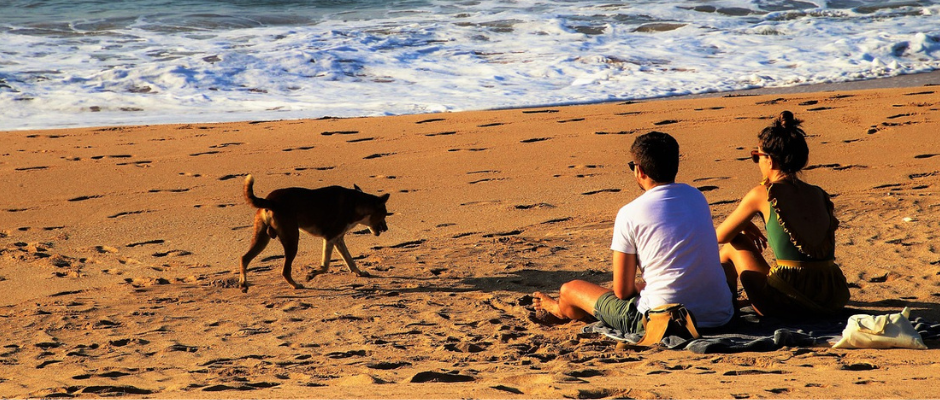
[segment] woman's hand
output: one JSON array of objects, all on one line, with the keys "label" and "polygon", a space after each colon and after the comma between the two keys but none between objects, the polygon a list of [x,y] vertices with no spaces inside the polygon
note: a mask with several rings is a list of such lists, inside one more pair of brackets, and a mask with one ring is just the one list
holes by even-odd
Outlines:
[{"label": "woman's hand", "polygon": [[745,237],[748,242],[754,244],[762,252],[767,246],[767,240],[765,236],[759,228],[751,221],[747,221],[744,225],[743,223],[741,234]]}]

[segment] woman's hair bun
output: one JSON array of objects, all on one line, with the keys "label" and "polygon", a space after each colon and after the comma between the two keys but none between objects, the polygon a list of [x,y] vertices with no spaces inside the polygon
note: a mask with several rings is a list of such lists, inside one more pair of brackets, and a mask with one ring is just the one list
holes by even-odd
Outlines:
[{"label": "woman's hair bun", "polygon": [[795,118],[792,112],[788,111],[782,111],[775,121],[777,125],[783,128],[788,131],[795,132],[805,135],[799,127],[802,122],[801,120]]}]

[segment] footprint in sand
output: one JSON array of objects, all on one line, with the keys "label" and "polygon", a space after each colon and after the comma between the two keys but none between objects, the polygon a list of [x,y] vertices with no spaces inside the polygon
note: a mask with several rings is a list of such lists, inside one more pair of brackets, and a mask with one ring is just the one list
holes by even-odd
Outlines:
[{"label": "footprint in sand", "polygon": [[433,371],[424,371],[418,373],[411,378],[409,382],[412,383],[449,383],[472,382],[476,380],[473,376],[457,374],[458,373],[449,373]]},{"label": "footprint in sand", "polygon": [[96,156],[92,156],[91,159],[96,160],[104,159],[105,158],[119,158],[117,159],[125,158],[129,158],[133,157],[132,155],[124,154],[120,154],[118,155],[108,155]]},{"label": "footprint in sand", "polygon": [[522,210],[528,210],[536,208],[554,208],[556,207],[548,203],[536,203],[534,204],[518,205],[514,206],[515,209]]},{"label": "footprint in sand", "polygon": [[157,252],[152,254],[153,257],[161,258],[169,256],[188,256],[193,254],[190,251],[175,249],[170,251],[162,252]]},{"label": "footprint in sand", "polygon": [[457,133],[456,131],[444,131],[446,132],[442,132],[427,134],[425,134],[426,137],[445,136],[453,135]]},{"label": "footprint in sand", "polygon": [[169,280],[163,278],[145,277],[140,278],[125,278],[125,283],[129,284],[135,288],[139,288],[148,287],[156,285],[165,285],[170,284]]},{"label": "footprint in sand", "polygon": [[195,157],[199,156],[208,155],[212,155],[221,153],[222,152],[218,151],[212,150],[214,151],[210,151],[195,153],[189,154],[189,156]]},{"label": "footprint in sand", "polygon": [[486,350],[486,345],[482,343],[478,344],[465,342],[461,342],[459,343],[450,343],[443,346],[444,349],[452,352],[463,353],[477,353],[482,352]]},{"label": "footprint in sand", "polygon": [[734,204],[738,201],[734,200],[722,200],[710,203],[709,202],[709,206],[715,206],[729,204]]},{"label": "footprint in sand", "polygon": [[774,105],[780,102],[783,102],[787,100],[783,98],[777,98],[775,99],[769,100],[756,103],[758,105]]},{"label": "footprint in sand", "polygon": [[586,192],[582,193],[582,195],[593,195],[603,193],[617,193],[621,191],[620,189],[612,188],[608,189],[603,189]]},{"label": "footprint in sand", "polygon": [[924,91],[920,92],[906,93],[905,96],[911,96],[926,95],[933,94],[936,92],[932,91]]},{"label": "footprint in sand", "polygon": [[594,134],[599,135],[626,135],[635,133],[635,131],[619,131],[615,132],[601,131],[595,131]]},{"label": "footprint in sand", "polygon": [[313,146],[301,146],[303,147],[290,148],[282,149],[283,152],[300,151],[310,150],[316,148]]},{"label": "footprint in sand", "polygon": [[558,123],[581,122],[580,121],[585,121],[585,118],[575,118],[571,119],[561,120],[555,121]]},{"label": "footprint in sand", "polygon": [[360,131],[350,130],[342,130],[340,131],[327,131],[321,132],[321,135],[325,136],[340,135],[347,135],[358,134],[359,132]]},{"label": "footprint in sand", "polygon": [[836,163],[834,164],[819,164],[807,166],[804,170],[810,170],[822,168],[827,169],[831,169],[835,171],[840,171],[850,169],[858,168],[863,169],[867,168],[867,166],[859,165],[846,165],[844,166],[840,164]]},{"label": "footprint in sand", "polygon": [[706,177],[702,178],[697,178],[692,181],[694,182],[709,182],[727,180],[731,178],[729,177]]},{"label": "footprint in sand", "polygon": [[922,154],[914,156],[915,159],[924,159],[940,156],[940,154]]},{"label": "footprint in sand", "polygon": [[15,168],[15,171],[28,171],[43,170],[49,168],[48,166],[36,166],[32,167],[29,167]]},{"label": "footprint in sand", "polygon": [[73,198],[68,200],[70,202],[76,202],[99,198],[104,197],[100,195],[90,195],[88,196],[81,196]]},{"label": "footprint in sand", "polygon": [[392,362],[383,361],[379,362],[366,363],[367,368],[379,370],[394,370],[399,368],[412,366],[412,364],[408,362],[403,361],[397,362]]},{"label": "footprint in sand", "polygon": [[232,174],[228,175],[225,175],[219,178],[218,180],[220,181],[224,181],[241,177],[244,177],[248,175],[249,174]]},{"label": "footprint in sand", "polygon": [[479,125],[477,126],[482,128],[489,127],[493,127],[498,126],[505,125],[505,123],[499,122],[494,122],[496,123],[491,123]]},{"label": "footprint in sand", "polygon": [[127,212],[120,212],[107,217],[107,218],[112,219],[118,218],[131,215],[143,214],[144,213],[151,212],[149,211],[129,211]]},{"label": "footprint in sand", "polygon": [[482,235],[483,238],[504,237],[520,235],[523,231],[524,230],[511,230],[513,231],[501,232],[491,233]]},{"label": "footprint in sand", "polygon": [[702,192],[706,192],[716,190],[720,188],[718,186],[708,185],[704,185],[696,188]]},{"label": "footprint in sand", "polygon": [[810,108],[806,110],[812,112],[819,111],[830,110],[834,108],[832,107],[816,107],[814,108]]},{"label": "footprint in sand", "polygon": [[434,118],[430,119],[427,119],[415,122],[417,123],[415,124],[422,124],[436,122],[443,121],[446,119],[440,118]]},{"label": "footprint in sand", "polygon": [[390,156],[395,154],[397,153],[376,153],[365,157],[363,159],[367,160],[380,158]]},{"label": "footprint in sand", "polygon": [[504,180],[500,178],[483,178],[481,179],[480,179],[468,182],[468,184],[472,185],[491,181],[495,181]]},{"label": "footprint in sand", "polygon": [[940,172],[936,171],[932,171],[934,172],[921,173],[917,173],[909,175],[909,179],[913,180],[928,177],[935,176]]},{"label": "footprint in sand", "polygon": [[126,162],[115,164],[118,166],[126,166],[131,165],[129,166],[145,167],[149,167],[152,162],[153,161],[145,160],[140,160],[142,161]]},{"label": "footprint in sand", "polygon": [[148,190],[148,193],[158,193],[163,192],[180,193],[187,192],[191,189],[187,188],[181,188],[177,189],[154,189]]},{"label": "footprint in sand", "polygon": [[911,116],[915,115],[912,113],[904,113],[902,114],[898,114],[887,117],[887,119],[894,119]]},{"label": "footprint in sand", "polygon": [[814,105],[818,103],[818,101],[816,100],[810,100],[808,101],[800,102],[799,105],[801,106],[805,106]]},{"label": "footprint in sand", "polygon": [[241,142],[230,142],[228,143],[224,143],[210,146],[209,148],[224,148],[234,146],[239,146],[245,144]]},{"label": "footprint in sand", "polygon": [[326,171],[330,170],[335,169],[335,166],[326,166],[322,167],[300,167],[294,168],[294,171],[300,172],[301,171],[311,170],[322,171]]},{"label": "footprint in sand", "polygon": [[165,243],[165,241],[161,239],[154,239],[156,240],[151,240],[140,242],[136,242],[128,244],[125,246],[130,248],[137,247],[147,245],[161,244]]},{"label": "footprint in sand", "polygon": [[784,374],[784,371],[778,370],[769,370],[749,369],[744,370],[736,370],[728,371],[722,374],[724,376],[750,376],[755,375],[778,374]]},{"label": "footprint in sand", "polygon": [[542,110],[526,110],[521,112],[524,114],[530,114],[549,113],[555,113],[559,112],[559,110],[551,109],[546,109]]},{"label": "footprint in sand", "polygon": [[540,137],[542,138],[532,138],[519,141],[522,143],[532,143],[539,142],[543,141],[550,140],[550,138]]},{"label": "footprint in sand", "polygon": [[664,120],[655,123],[652,125],[659,126],[675,124],[679,122],[678,120]]}]

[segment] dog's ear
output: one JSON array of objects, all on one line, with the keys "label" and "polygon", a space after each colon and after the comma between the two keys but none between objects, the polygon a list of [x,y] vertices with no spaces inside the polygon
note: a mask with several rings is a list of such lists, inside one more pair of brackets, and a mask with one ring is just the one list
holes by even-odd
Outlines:
[{"label": "dog's ear", "polygon": [[386,203],[390,196],[390,194],[388,193],[384,193],[380,198],[383,203]]},{"label": "dog's ear", "polygon": [[363,192],[361,188],[354,184],[354,189],[359,192]]}]

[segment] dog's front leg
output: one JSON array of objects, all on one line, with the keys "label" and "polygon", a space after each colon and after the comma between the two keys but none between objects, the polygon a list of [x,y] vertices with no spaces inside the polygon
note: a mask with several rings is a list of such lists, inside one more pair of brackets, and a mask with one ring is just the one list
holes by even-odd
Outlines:
[{"label": "dog's front leg", "polygon": [[321,261],[321,265],[320,269],[312,271],[308,274],[306,278],[308,281],[311,280],[318,275],[324,273],[328,271],[331,260],[334,245],[331,241],[324,239],[322,256]]},{"label": "dog's front leg", "polygon": [[350,253],[344,241],[344,237],[339,237],[335,242],[337,248],[338,248],[343,259],[350,271],[362,277],[366,277],[371,276],[366,272],[362,271],[358,269],[353,258]]}]

